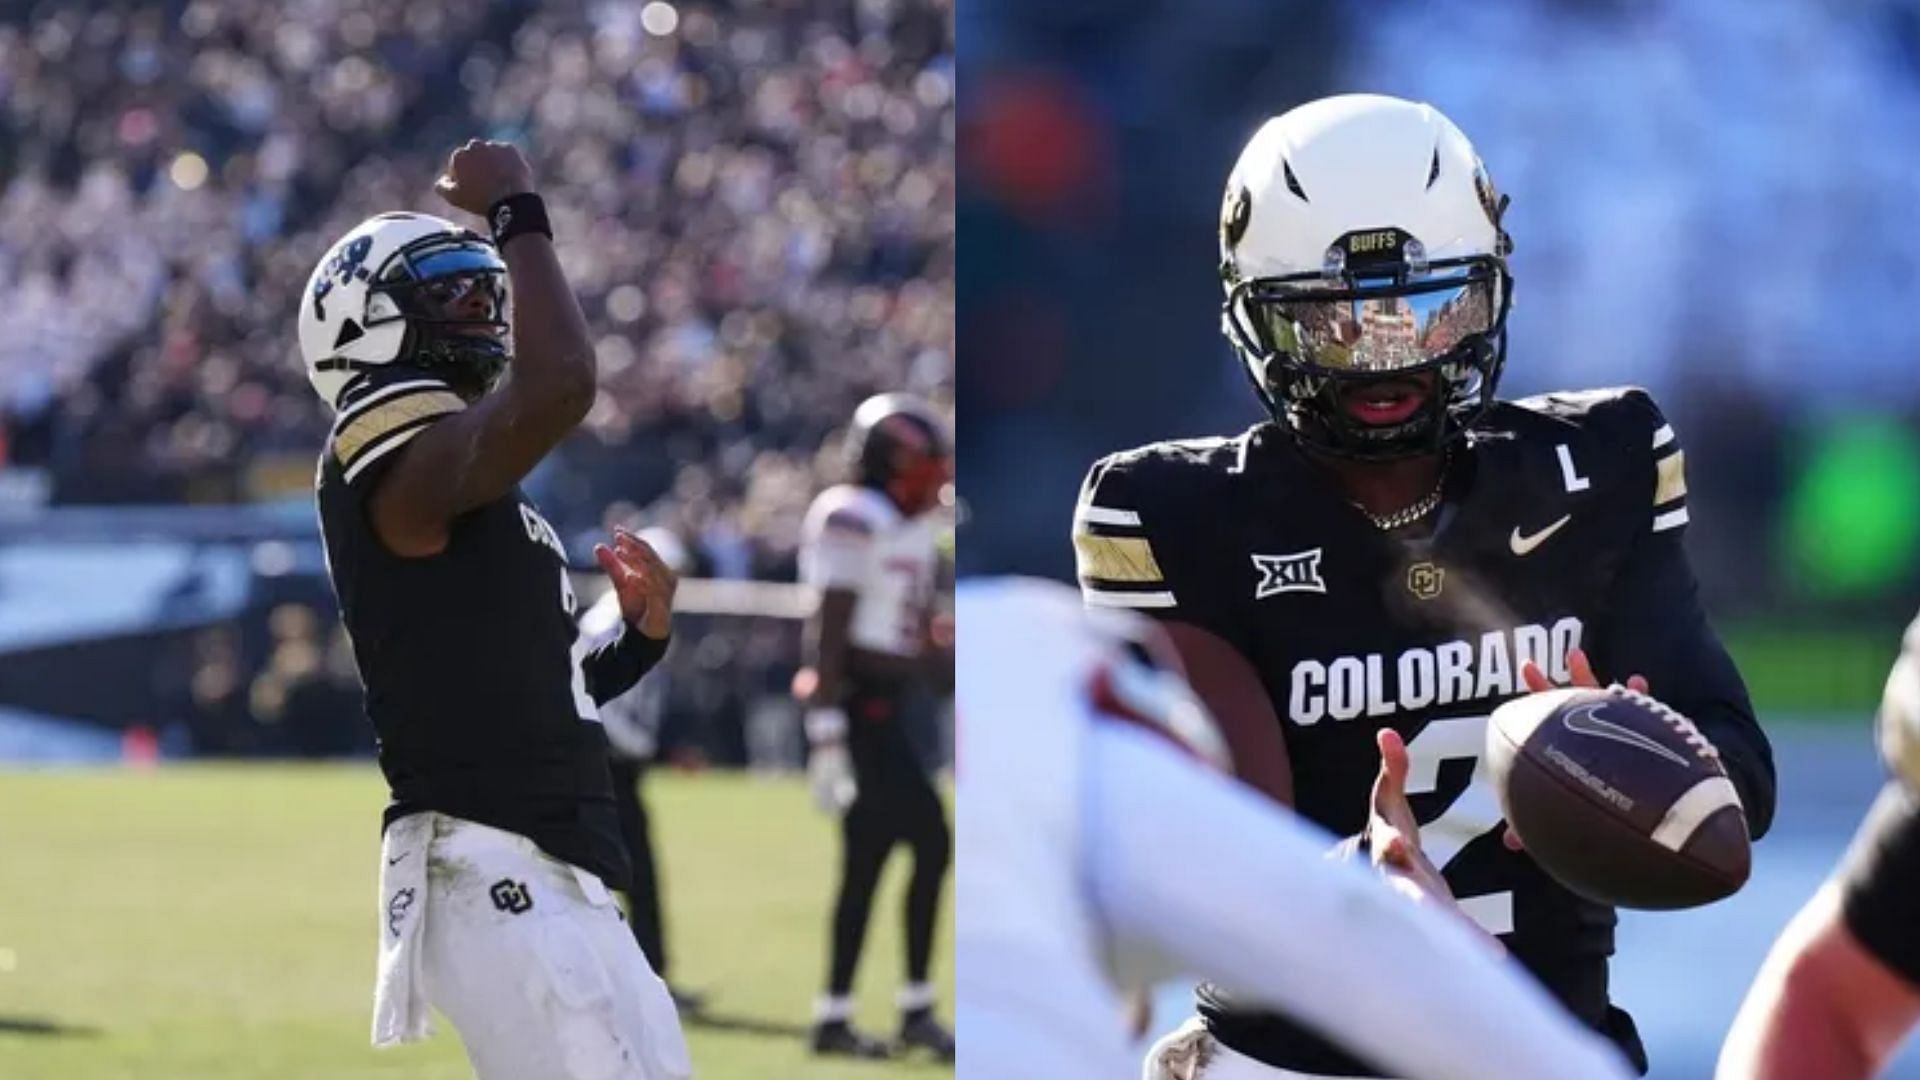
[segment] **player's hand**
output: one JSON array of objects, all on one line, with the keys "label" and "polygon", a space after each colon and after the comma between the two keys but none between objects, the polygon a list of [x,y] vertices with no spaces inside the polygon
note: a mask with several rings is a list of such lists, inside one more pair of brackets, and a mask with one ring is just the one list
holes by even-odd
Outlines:
[{"label": "player's hand", "polygon": [[623,618],[646,636],[657,640],[667,638],[671,631],[672,605],[678,582],[677,575],[650,545],[624,529],[616,528],[613,545],[599,544],[593,549],[596,560],[609,577],[618,598]]},{"label": "player's hand", "polygon": [[927,676],[937,688],[944,690],[953,687],[955,658],[956,624],[951,613],[934,613],[927,622],[922,644],[921,662]]},{"label": "player's hand", "polygon": [[1383,728],[1375,737],[1383,760],[1371,793],[1367,831],[1370,856],[1374,867],[1394,879],[1395,887],[1412,895],[1454,903],[1450,888],[1419,846],[1419,826],[1404,792],[1409,760],[1404,741],[1397,731]]},{"label": "player's hand", "polygon": [[[1589,659],[1583,650],[1575,648],[1569,655],[1570,687],[1598,688],[1602,685],[1594,673]],[[1529,691],[1535,693],[1556,689],[1555,685],[1537,663],[1529,659],[1522,667],[1522,677]],[[1525,849],[1515,830],[1508,826],[1503,833],[1503,843],[1509,850],[1517,852]],[[1648,693],[1648,683],[1642,675],[1634,674],[1627,679],[1626,686],[1633,691],[1643,694]]]},{"label": "player's hand", "polygon": [[508,143],[491,141],[470,140],[451,153],[445,171],[435,185],[435,192],[454,207],[484,217],[495,203],[504,198],[535,190],[530,167],[518,148]]},{"label": "player's hand", "polygon": [[822,812],[837,816],[844,813],[858,795],[858,788],[846,742],[847,720],[843,710],[831,707],[816,707],[809,710],[805,719],[805,726],[811,749],[808,761],[809,782],[816,805]]}]

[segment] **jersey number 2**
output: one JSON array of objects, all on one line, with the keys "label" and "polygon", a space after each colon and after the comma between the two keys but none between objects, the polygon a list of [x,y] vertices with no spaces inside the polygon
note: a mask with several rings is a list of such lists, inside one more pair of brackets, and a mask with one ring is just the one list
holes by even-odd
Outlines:
[{"label": "jersey number 2", "polygon": [[[1467,788],[1437,818],[1421,826],[1421,846],[1432,863],[1442,871],[1472,841],[1504,829],[1502,813],[1481,762],[1488,716],[1475,716],[1433,720],[1407,743],[1409,767],[1405,793],[1411,796],[1437,791],[1440,766],[1444,761],[1464,759],[1474,762],[1475,773]],[[1513,931],[1513,899],[1510,890],[1474,896],[1456,897],[1459,908],[1490,934],[1507,934]]]}]

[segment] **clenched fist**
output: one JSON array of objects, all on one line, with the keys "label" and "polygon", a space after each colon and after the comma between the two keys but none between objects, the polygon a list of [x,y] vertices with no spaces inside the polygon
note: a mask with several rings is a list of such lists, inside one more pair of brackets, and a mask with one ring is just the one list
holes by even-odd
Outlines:
[{"label": "clenched fist", "polygon": [[517,147],[505,142],[469,140],[465,145],[453,151],[443,174],[435,185],[436,192],[451,205],[479,216],[485,216],[493,204],[506,197],[532,191],[534,186],[530,167]]}]

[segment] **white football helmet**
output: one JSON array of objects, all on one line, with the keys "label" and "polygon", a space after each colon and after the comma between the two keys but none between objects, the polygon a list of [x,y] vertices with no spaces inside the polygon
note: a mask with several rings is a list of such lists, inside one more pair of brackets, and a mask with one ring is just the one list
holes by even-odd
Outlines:
[{"label": "white football helmet", "polygon": [[[1245,147],[1227,183],[1220,227],[1225,332],[1274,419],[1310,447],[1344,456],[1377,459],[1433,452],[1459,436],[1491,406],[1504,357],[1504,326],[1512,289],[1505,258],[1512,246],[1500,223],[1507,200],[1498,195],[1471,144],[1452,122],[1428,105],[1377,95],[1344,95],[1313,101],[1266,122]],[[1357,382],[1404,382],[1434,371],[1435,389],[1416,412],[1387,423],[1367,424],[1344,408],[1341,395]]]},{"label": "white football helmet", "polygon": [[[347,386],[366,371],[396,364],[411,366],[445,379],[456,391],[476,398],[490,389],[508,363],[506,268],[492,244],[477,234],[443,219],[419,213],[399,212],[378,215],[359,224],[337,242],[315,268],[301,301],[298,336],[311,383],[330,407],[337,407]],[[487,314],[449,317],[456,309]]]}]

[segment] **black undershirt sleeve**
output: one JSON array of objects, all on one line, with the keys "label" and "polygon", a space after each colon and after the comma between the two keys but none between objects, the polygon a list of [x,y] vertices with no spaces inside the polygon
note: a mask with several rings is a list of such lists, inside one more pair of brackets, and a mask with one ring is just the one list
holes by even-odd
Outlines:
[{"label": "black undershirt sleeve", "polygon": [[654,639],[633,629],[623,621],[617,635],[586,655],[582,664],[589,692],[597,704],[604,704],[629,690],[664,657],[672,637]]},{"label": "black undershirt sleeve", "polygon": [[1841,865],[1842,911],[1848,930],[1877,960],[1920,989],[1920,917],[1915,916],[1914,889],[1920,882],[1920,798],[1896,781],[1886,784],[1853,841]]}]

